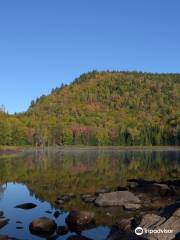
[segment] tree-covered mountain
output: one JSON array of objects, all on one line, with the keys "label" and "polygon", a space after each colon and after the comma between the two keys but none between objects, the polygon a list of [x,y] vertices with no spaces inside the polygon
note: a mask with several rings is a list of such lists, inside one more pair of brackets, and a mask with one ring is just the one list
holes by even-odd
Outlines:
[{"label": "tree-covered mountain", "polygon": [[69,85],[65,85],[52,90],[51,94],[42,96],[35,101],[32,101],[28,110],[24,113],[13,115],[8,115],[2,111],[0,114],[0,145],[71,145],[75,144],[92,145],[180,145],[180,74],[155,74],[136,72],[99,72],[93,71],[82,75]]}]

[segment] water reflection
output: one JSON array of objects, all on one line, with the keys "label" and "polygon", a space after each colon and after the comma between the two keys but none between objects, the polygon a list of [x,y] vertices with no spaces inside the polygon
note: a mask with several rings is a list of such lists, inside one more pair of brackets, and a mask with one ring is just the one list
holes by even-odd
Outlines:
[{"label": "water reflection", "polygon": [[[29,223],[34,219],[40,216],[44,216],[49,217],[53,219],[60,225],[65,225],[65,218],[68,214],[62,210],[58,219],[55,219],[53,215],[57,209],[47,202],[36,198],[28,189],[25,185],[12,183],[7,184],[2,186],[5,190],[4,195],[0,202],[0,208],[4,211],[6,218],[10,219],[9,224],[4,227],[0,230],[0,234],[6,234],[15,237],[19,239],[33,240],[38,239],[43,239],[36,236],[31,235],[29,232]],[[99,227],[99,228],[84,232],[83,235],[87,236],[91,236],[95,238],[100,240],[108,234],[108,228],[104,227]],[[37,207],[29,210],[25,210],[16,208],[14,207],[19,204],[25,202],[29,202],[33,203],[37,205]],[[69,232],[66,236],[56,239],[65,239],[71,235]],[[22,227],[22,229],[17,229],[18,227]],[[52,212],[51,214],[46,211]],[[16,223],[21,222],[23,223]]]},{"label": "water reflection", "polygon": [[[156,180],[177,179],[180,175],[180,152],[173,151],[131,152],[106,151],[102,150],[74,150],[70,151],[65,150],[60,152],[48,151],[35,151],[7,158],[0,158],[0,209],[4,211],[7,218],[10,218],[10,224],[0,230],[0,233],[7,234],[20,239],[40,239],[29,234],[28,226],[31,220],[37,217],[44,216],[51,217],[46,211],[55,211],[57,207],[54,202],[56,198],[59,194],[69,193],[73,193],[78,196],[83,193],[93,193],[98,189],[105,187],[113,188],[126,185],[127,179],[134,178],[141,178],[149,180]],[[89,231],[85,231],[85,235],[98,240],[104,239],[108,232],[108,228],[101,226],[112,224],[101,210],[96,208],[92,205],[88,205],[82,202],[79,196],[74,200],[68,203],[64,206],[64,210],[61,209],[62,213],[56,222],[62,225],[68,210],[72,209],[81,210],[91,210],[96,212],[97,222],[100,227]],[[37,204],[37,208],[26,211],[21,209],[15,209],[14,206],[25,202],[31,202]],[[16,229],[17,225],[16,221],[23,221],[23,229]],[[70,235],[67,235],[59,239],[65,239]]]}]

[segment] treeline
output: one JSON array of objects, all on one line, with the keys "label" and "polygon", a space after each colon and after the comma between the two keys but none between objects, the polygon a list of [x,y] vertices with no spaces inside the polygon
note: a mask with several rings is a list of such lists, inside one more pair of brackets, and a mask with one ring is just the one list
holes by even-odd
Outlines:
[{"label": "treeline", "polygon": [[53,89],[50,95],[46,96],[44,95],[33,101],[27,112],[13,116],[1,111],[0,116],[0,145],[32,145],[36,146],[67,145],[162,145],[180,145],[180,74],[155,74],[132,72],[98,72],[94,71],[87,74],[83,74],[70,85],[63,85],[59,88]]}]

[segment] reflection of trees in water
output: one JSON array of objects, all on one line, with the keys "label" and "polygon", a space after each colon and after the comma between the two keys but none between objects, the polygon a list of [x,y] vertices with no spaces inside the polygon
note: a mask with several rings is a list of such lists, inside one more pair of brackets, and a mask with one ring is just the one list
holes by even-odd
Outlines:
[{"label": "reflection of trees in water", "polygon": [[52,152],[38,152],[30,153],[24,156],[10,159],[1,159],[0,164],[0,183],[8,182],[11,181],[24,183],[31,187],[32,190],[36,190],[42,197],[45,193],[49,195],[56,191],[66,192],[73,191],[77,192],[92,191],[98,188],[106,186],[106,187],[119,186],[125,184],[127,179],[132,178],[140,178],[158,180],[171,178],[177,178],[180,172],[179,153],[175,152],[129,152],[107,151],[67,151],[56,153]]},{"label": "reflection of trees in water", "polygon": [[0,184],[0,199],[2,199],[4,195],[4,192],[6,188],[5,185]]},{"label": "reflection of trees in water", "polygon": [[[172,178],[175,179],[180,176],[180,152],[139,152],[97,151],[75,151],[55,153],[51,151],[47,152],[41,151],[43,152],[37,152],[25,154],[26,155],[11,158],[1,159],[0,164],[0,184],[8,182],[14,182],[25,183],[30,190],[30,195],[34,196],[35,198],[48,201],[53,204],[57,196],[62,194],[71,192],[77,194],[93,192],[102,187],[114,187],[126,185],[126,180],[132,178],[140,178],[158,180],[168,179]],[[76,198],[73,206],[82,207],[83,210],[82,202]],[[0,185],[0,198],[2,198],[6,185]]]}]

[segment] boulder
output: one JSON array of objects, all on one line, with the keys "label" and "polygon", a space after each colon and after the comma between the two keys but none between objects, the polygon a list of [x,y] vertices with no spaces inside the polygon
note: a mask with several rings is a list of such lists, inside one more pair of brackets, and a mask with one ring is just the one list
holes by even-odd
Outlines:
[{"label": "boulder", "polygon": [[94,227],[95,223],[95,214],[93,212],[83,211],[78,212],[76,211],[71,211],[67,217],[66,218],[66,222],[70,230],[73,231],[77,232]]},{"label": "boulder", "polygon": [[98,206],[104,207],[113,206],[122,206],[128,209],[138,209],[141,207],[141,203],[140,199],[131,192],[129,191],[115,191],[117,192],[112,192],[108,193],[100,194],[98,198],[96,199],[95,204]]},{"label": "boulder", "polygon": [[52,220],[48,218],[44,217],[42,217],[37,219],[36,219],[31,222],[29,226],[29,229],[32,234],[39,236],[46,237],[52,235],[55,231],[57,227],[56,223]]}]

